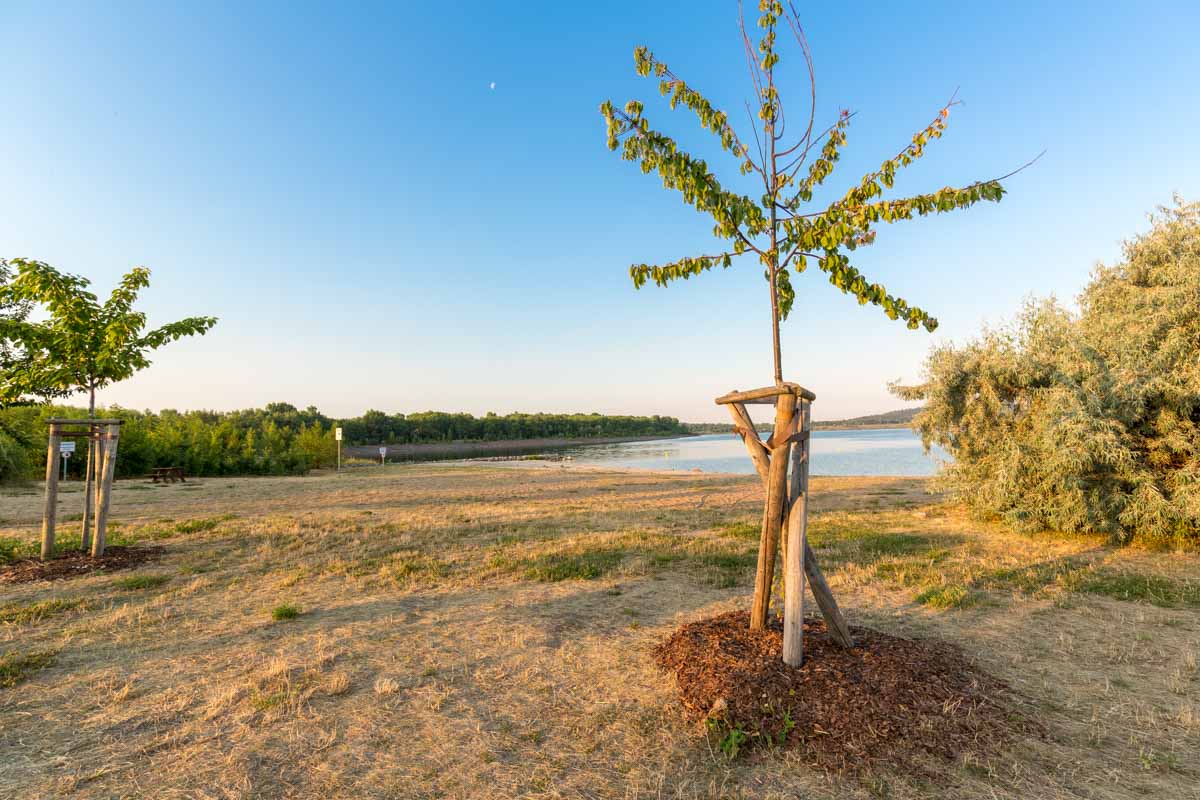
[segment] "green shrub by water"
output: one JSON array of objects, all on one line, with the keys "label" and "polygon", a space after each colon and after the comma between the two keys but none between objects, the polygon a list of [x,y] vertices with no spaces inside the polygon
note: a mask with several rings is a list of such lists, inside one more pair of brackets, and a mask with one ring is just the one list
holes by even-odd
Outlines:
[{"label": "green shrub by water", "polygon": [[928,358],[924,385],[895,388],[906,399],[926,401],[913,423],[927,445],[938,444],[954,457],[942,476],[947,489],[982,515],[999,517],[1022,529],[1106,533],[1113,541],[1196,542],[1200,537],[1200,205],[1179,203],[1157,215],[1150,232],[1127,243],[1121,264],[1098,267],[1079,299],[1079,314],[1065,309],[1054,301],[1031,302],[1011,327],[987,331],[975,342],[937,347]]}]

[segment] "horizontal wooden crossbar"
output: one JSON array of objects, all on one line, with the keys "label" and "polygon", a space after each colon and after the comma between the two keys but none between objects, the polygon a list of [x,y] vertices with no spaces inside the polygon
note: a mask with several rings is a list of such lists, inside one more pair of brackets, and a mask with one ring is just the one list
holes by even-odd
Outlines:
[{"label": "horizontal wooden crossbar", "polygon": [[716,404],[724,405],[736,403],[749,404],[773,404],[778,396],[791,393],[810,402],[816,399],[815,393],[795,383],[785,382],[772,386],[745,391],[733,391],[715,399]]},{"label": "horizontal wooden crossbar", "polygon": [[121,419],[80,419],[52,418],[45,421],[49,424],[58,425],[122,425],[125,420]]}]

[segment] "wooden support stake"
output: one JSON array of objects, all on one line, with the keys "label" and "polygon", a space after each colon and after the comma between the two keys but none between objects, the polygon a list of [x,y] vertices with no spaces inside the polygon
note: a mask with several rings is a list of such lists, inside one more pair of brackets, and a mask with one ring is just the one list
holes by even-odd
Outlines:
[{"label": "wooden support stake", "polygon": [[99,464],[99,449],[100,445],[97,435],[98,427],[94,423],[88,425],[87,444],[87,451],[84,472],[84,507],[81,531],[81,550],[86,553],[90,550],[91,537],[96,490],[97,475]]},{"label": "wooden support stake", "polygon": [[854,642],[847,623],[819,566],[809,543],[804,541],[804,569],[813,595],[826,622],[828,631],[839,644],[846,648],[854,648]]},{"label": "wooden support stake", "polygon": [[[847,624],[820,568],[816,556],[805,538],[803,550],[803,568],[810,588],[825,621],[829,632],[840,645],[847,648],[853,647],[854,643]],[[760,471],[760,476],[765,486],[768,477],[764,472]],[[748,442],[747,447],[752,447]]]},{"label": "wooden support stake", "polygon": [[769,452],[762,443],[751,419],[744,405],[740,403],[727,404],[735,426],[742,438],[751,459],[761,479],[765,482],[767,481],[769,465]]},{"label": "wooden support stake", "polygon": [[46,560],[52,557],[54,552],[59,472],[60,452],[62,439],[60,426],[52,423],[49,427],[49,440],[47,458],[45,496],[41,542],[41,559]]},{"label": "wooden support stake", "polygon": [[809,401],[801,400],[799,440],[793,446],[793,463],[786,543],[784,553],[784,609],[782,658],[788,666],[799,667],[803,660],[804,578],[804,551],[806,542],[808,491],[810,416]]},{"label": "wooden support stake", "polygon": [[103,457],[98,477],[99,488],[96,505],[95,530],[91,545],[91,553],[93,557],[103,556],[106,545],[106,529],[119,437],[120,428],[116,425],[109,425],[104,432],[102,440],[103,444],[101,451]]},{"label": "wooden support stake", "polygon": [[769,609],[774,569],[784,511],[787,501],[787,482],[789,439],[794,431],[797,396],[789,392],[778,396],[772,441],[778,443],[772,450],[768,473],[766,502],[757,564],[755,588],[752,604],[750,626],[752,630],[765,628]]}]

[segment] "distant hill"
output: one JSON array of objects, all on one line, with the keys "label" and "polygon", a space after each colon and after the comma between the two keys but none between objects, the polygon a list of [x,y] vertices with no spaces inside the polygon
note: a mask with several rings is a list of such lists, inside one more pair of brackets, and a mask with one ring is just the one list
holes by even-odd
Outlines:
[{"label": "distant hill", "polygon": [[[880,427],[897,427],[909,425],[914,417],[922,408],[898,409],[883,413],[838,420],[824,421],[814,421],[813,425],[814,429],[834,429]],[[728,433],[733,430],[730,423],[682,423],[690,433]],[[760,424],[756,427],[763,431],[769,431],[772,427],[770,423]]]},{"label": "distant hill", "polygon": [[877,426],[908,426],[921,408],[898,409],[878,414],[861,416],[847,419],[828,421],[816,421],[812,424],[814,428],[847,428]]}]

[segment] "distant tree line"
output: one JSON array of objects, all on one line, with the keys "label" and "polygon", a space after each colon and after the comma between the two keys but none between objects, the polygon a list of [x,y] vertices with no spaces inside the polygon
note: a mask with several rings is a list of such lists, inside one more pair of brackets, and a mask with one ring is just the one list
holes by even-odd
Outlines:
[{"label": "distant tree line", "polygon": [[[110,407],[102,410],[103,416],[124,418],[117,465],[117,477],[142,476],[155,466],[180,466],[190,475],[269,475],[302,474],[309,469],[330,466],[336,458],[335,426],[343,427],[345,445],[395,444],[545,438],[573,438],[668,435],[687,432],[676,418],[657,416],[608,416],[597,414],[521,414],[475,416],[438,412],[390,415],[373,409],[356,418],[340,420],[326,416],[313,407],[301,410],[288,403],[272,403],[263,408],[227,412],[166,410],[155,413]],[[0,482],[40,477],[45,465],[46,419],[54,416],[85,417],[87,410],[53,405],[28,405],[0,409]],[[68,460],[68,475],[82,475],[82,458]]]},{"label": "distant tree line", "polygon": [[354,444],[393,444],[468,441],[491,441],[548,438],[575,438],[666,435],[687,433],[685,428],[676,418],[659,416],[610,416],[598,414],[537,414],[515,413],[501,416],[491,412],[479,418],[463,413],[426,412],[390,415],[371,409],[360,417],[341,421],[347,442]]},{"label": "distant tree line", "polygon": [[[905,426],[910,424],[920,409],[912,408],[900,409],[882,413],[838,420],[812,421],[813,429],[848,428],[875,426]],[[732,424],[727,422],[717,423],[690,423],[682,423],[689,433],[704,434],[733,433]],[[760,422],[755,427],[761,431],[772,431],[774,425],[770,422]]]}]

